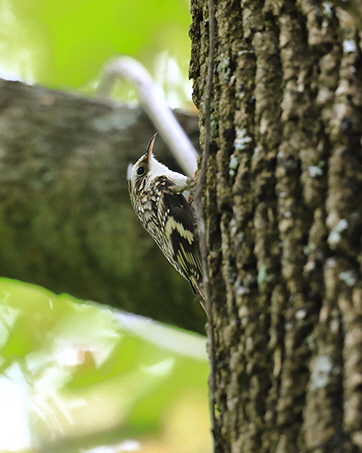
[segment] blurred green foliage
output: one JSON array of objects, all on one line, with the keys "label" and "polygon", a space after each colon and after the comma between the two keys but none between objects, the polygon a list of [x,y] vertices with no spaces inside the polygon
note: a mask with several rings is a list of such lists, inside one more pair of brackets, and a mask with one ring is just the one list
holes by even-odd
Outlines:
[{"label": "blurred green foliage", "polygon": [[84,452],[102,444],[108,445],[111,451],[125,451],[118,446],[127,441],[139,446],[131,451],[202,453],[210,450],[210,440],[208,431],[207,378],[208,370],[204,337],[167,327],[145,318],[123,313],[89,302],[83,302],[66,295],[57,296],[43,288],[0,277],[0,451],[35,451]]},{"label": "blurred green foliage", "polygon": [[[207,364],[204,338],[164,326],[147,319],[118,312],[90,302],[83,302],[66,295],[56,295],[42,288],[0,277],[0,452],[17,451],[87,452],[100,445],[107,445],[110,452],[122,451],[202,453],[210,450],[209,421],[207,398]],[[190,49],[188,30],[190,19],[188,2],[183,0],[25,0],[1,0],[0,5],[0,76],[60,89],[72,89],[86,94],[94,92],[103,65],[116,54],[131,55],[143,63],[157,82],[163,86],[169,105],[186,106],[190,98],[190,86],[187,81],[188,62]],[[125,100],[135,99],[134,91],[123,84],[116,93]]]},{"label": "blurred green foliage", "polygon": [[[182,104],[188,101],[190,96],[190,87],[187,81],[187,74],[190,46],[188,35],[188,27],[190,23],[189,4],[183,0],[55,0],[2,0],[0,8],[0,73],[3,77],[18,78],[46,86],[61,89],[81,89],[85,92],[92,92],[96,81],[100,75],[101,68],[110,57],[120,54],[133,56],[146,66],[158,83],[163,86],[171,104]],[[133,98],[133,92],[127,88],[120,92],[125,98]]]}]

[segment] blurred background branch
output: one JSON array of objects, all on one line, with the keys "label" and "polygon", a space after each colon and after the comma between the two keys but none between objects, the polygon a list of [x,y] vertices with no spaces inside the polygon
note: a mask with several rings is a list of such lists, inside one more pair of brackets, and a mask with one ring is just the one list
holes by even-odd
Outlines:
[{"label": "blurred background branch", "polygon": [[[0,80],[0,129],[2,149],[0,179],[0,275],[41,285],[56,292],[68,292],[79,298],[94,300],[196,331],[203,331],[204,317],[188,286],[167,262],[141,227],[130,206],[125,176],[128,163],[133,162],[142,154],[149,139],[155,131],[142,109],[121,106],[111,102],[94,101],[68,94],[25,85],[21,83]],[[176,112],[177,118],[196,148],[198,139],[197,116],[183,112]],[[158,158],[177,171],[178,165],[167,150],[163,142],[158,140],[156,152]]]},{"label": "blurred background branch", "polygon": [[150,119],[162,136],[184,172],[188,177],[193,177],[197,167],[197,160],[198,154],[195,148],[186,135],[169,107],[165,102],[162,90],[153,81],[146,69],[136,60],[130,57],[119,57],[106,64],[100,84],[99,91],[102,97],[108,96],[117,79],[125,79],[130,82],[137,92],[142,106]]}]

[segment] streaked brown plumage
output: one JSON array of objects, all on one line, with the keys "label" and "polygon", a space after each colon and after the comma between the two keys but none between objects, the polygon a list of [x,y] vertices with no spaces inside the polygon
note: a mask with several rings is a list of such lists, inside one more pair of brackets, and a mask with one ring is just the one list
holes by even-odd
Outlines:
[{"label": "streaked brown plumage", "polygon": [[[133,165],[129,166],[127,175],[130,197],[133,208],[143,226],[149,233],[170,263],[174,266],[179,273],[190,282],[195,294],[199,295],[204,308],[202,293],[200,287],[202,279],[202,271],[196,217],[192,206],[189,202],[181,188],[185,189],[189,180],[185,175],[172,171],[156,160],[153,154],[156,133],[151,139],[144,155]],[[176,191],[179,186],[180,191]]]}]

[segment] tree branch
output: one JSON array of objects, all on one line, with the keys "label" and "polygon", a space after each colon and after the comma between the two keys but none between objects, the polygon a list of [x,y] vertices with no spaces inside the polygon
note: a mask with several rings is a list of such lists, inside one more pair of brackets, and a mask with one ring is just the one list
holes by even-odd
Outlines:
[{"label": "tree branch", "polygon": [[141,103],[143,107],[171,150],[186,175],[193,177],[197,167],[197,160],[198,154],[194,147],[175,118],[170,108],[166,105],[161,88],[155,84],[146,69],[137,61],[130,57],[120,57],[107,64],[104,70],[104,76],[99,88],[99,92],[103,96],[109,95],[110,90],[117,78],[123,78],[130,82],[136,89],[139,95]]},{"label": "tree branch", "polygon": [[[96,300],[131,312],[203,332],[204,314],[193,297],[188,285],[167,262],[140,225],[130,205],[126,181],[126,169],[129,162],[133,162],[143,153],[154,128],[141,109],[121,107],[113,103],[97,102],[68,94],[8,81],[0,80],[0,127],[1,143],[0,168],[0,275],[39,284],[56,292],[67,292],[80,298]],[[186,114],[177,114],[179,120],[196,144],[198,139],[197,118]],[[158,157],[171,168],[180,170],[161,139],[158,143]]]}]

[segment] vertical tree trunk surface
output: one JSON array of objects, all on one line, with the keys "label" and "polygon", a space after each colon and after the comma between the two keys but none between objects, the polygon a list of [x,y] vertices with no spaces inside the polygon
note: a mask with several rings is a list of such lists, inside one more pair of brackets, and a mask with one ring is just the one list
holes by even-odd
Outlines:
[{"label": "vertical tree trunk surface", "polygon": [[[217,0],[215,4],[216,29],[213,96],[211,106],[211,147],[208,162],[205,202],[215,339],[217,420],[215,430],[215,445],[218,452],[248,453],[357,452],[362,450],[362,281],[361,277],[362,187],[361,119],[362,109],[361,39],[362,29],[361,2],[269,1],[241,1]],[[194,99],[201,112],[201,125],[204,125],[204,97],[209,51],[208,27],[209,23],[207,0],[192,0],[192,55],[190,75],[194,80]],[[204,143],[204,127],[200,135]]]}]

